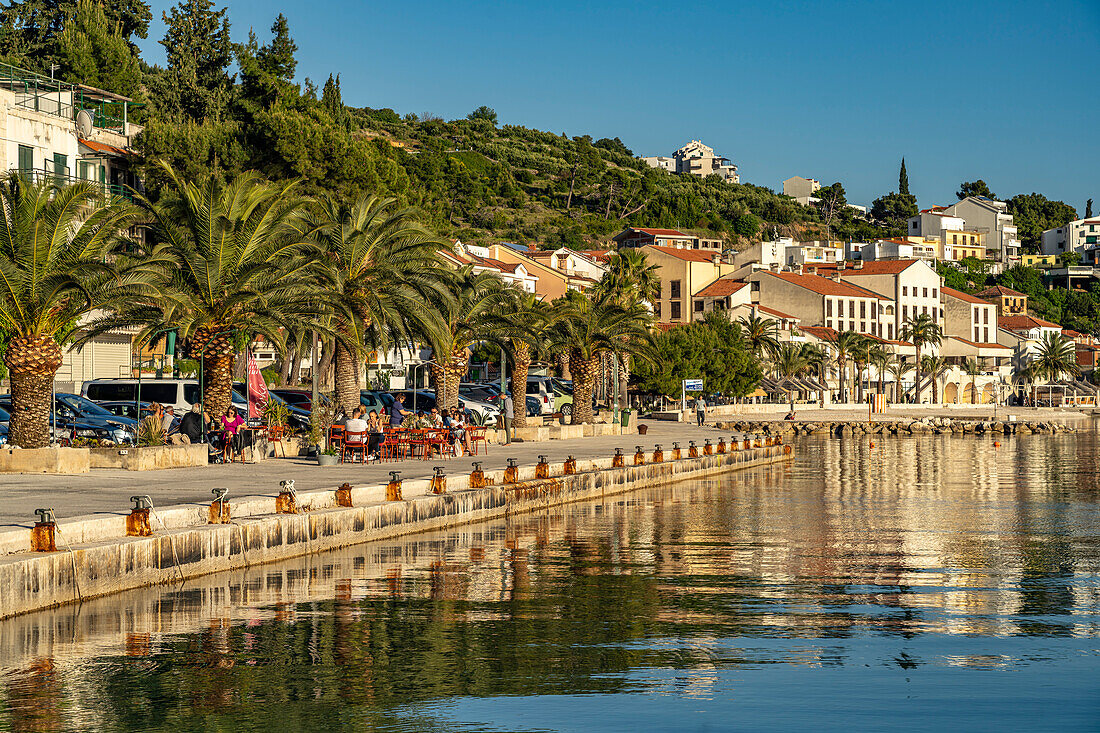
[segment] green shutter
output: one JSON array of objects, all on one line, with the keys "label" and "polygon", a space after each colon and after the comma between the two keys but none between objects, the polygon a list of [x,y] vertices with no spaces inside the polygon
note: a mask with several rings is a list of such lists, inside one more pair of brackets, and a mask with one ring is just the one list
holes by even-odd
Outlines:
[{"label": "green shutter", "polygon": [[67,155],[60,153],[54,153],[53,158],[53,170],[55,177],[62,183],[68,174],[67,169]]},{"label": "green shutter", "polygon": [[32,171],[34,167],[33,148],[29,146],[19,145],[18,148],[18,170],[27,172]]}]

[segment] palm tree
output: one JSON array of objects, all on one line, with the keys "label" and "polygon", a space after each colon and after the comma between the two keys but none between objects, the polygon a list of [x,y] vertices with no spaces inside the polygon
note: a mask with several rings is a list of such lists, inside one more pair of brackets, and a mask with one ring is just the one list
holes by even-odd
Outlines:
[{"label": "palm tree", "polygon": [[[634,248],[624,248],[611,255],[609,259],[608,270],[595,287],[597,297],[607,296],[613,298],[623,306],[628,308],[637,305],[647,306],[659,297],[660,289],[660,267],[649,263],[645,250]],[[612,357],[619,360],[620,399],[626,400],[630,371],[629,359],[626,354],[615,353]]]},{"label": "palm tree", "polygon": [[162,297],[150,307],[129,309],[131,320],[148,324],[135,340],[141,342],[165,329],[176,329],[181,339],[188,339],[190,352],[201,359],[205,382],[202,398],[205,410],[218,416],[230,405],[235,336],[261,335],[282,352],[287,334],[309,328],[332,333],[319,319],[333,300],[318,286],[323,260],[316,248],[304,240],[304,200],[294,193],[295,183],[275,184],[264,182],[254,173],[243,173],[226,185],[212,175],[199,182],[184,180],[169,164],[160,164],[168,180],[168,192],[157,204],[140,195],[136,200],[149,215],[156,249],[171,261]]},{"label": "palm tree", "polygon": [[922,366],[924,370],[929,376],[932,382],[933,398],[933,404],[939,404],[939,380],[948,368],[945,358],[938,355],[925,355],[922,360]]},{"label": "palm tree", "polygon": [[976,385],[976,377],[981,373],[981,368],[976,359],[971,358],[965,360],[962,365],[963,370],[971,379],[971,404],[977,404]]},{"label": "palm tree", "polygon": [[438,289],[446,278],[438,253],[446,244],[418,225],[412,209],[400,207],[396,199],[365,196],[348,205],[327,197],[321,200],[308,219],[329,271],[326,286],[335,304],[335,328],[340,337],[335,342],[334,358],[336,403],[347,414],[360,403],[360,381],[361,347],[381,349],[419,339],[431,343],[440,330],[438,315],[431,304],[438,299]]},{"label": "palm tree", "polygon": [[794,412],[794,390],[789,382],[808,368],[808,362],[802,345],[789,342],[779,345],[772,358],[772,366],[781,383],[786,383],[785,390],[788,394],[791,412]]},{"label": "palm tree", "polygon": [[[468,370],[470,349],[479,341],[496,339],[500,334],[500,315],[508,311],[510,296],[507,288],[496,274],[486,271],[474,273],[470,266],[465,266],[449,279],[447,289],[437,294],[435,306],[441,320],[439,339],[434,350],[436,366],[431,367],[437,389],[437,401],[443,409],[457,407],[459,399],[459,383]],[[523,385],[512,385],[518,399],[525,397],[526,381]],[[519,409],[524,409],[521,401]]]},{"label": "palm tree", "polygon": [[63,357],[61,348],[94,309],[115,307],[139,292],[149,273],[144,269],[127,269],[112,263],[123,233],[134,221],[134,209],[114,199],[92,209],[100,198],[100,188],[90,183],[58,187],[48,184],[33,185],[13,173],[0,181],[0,268],[3,296],[0,300],[0,326],[9,339],[3,358],[10,373],[13,411],[10,423],[10,443],[28,449],[48,446],[53,381]]},{"label": "palm tree", "polygon": [[[511,289],[507,292],[509,301],[503,313],[496,317],[494,328],[509,343],[512,360],[511,383],[515,399],[521,401],[525,393],[532,356],[541,356],[545,350],[546,338],[545,333],[553,317],[551,306],[534,293]],[[513,422],[515,428],[526,428],[526,405],[517,405]]]},{"label": "palm tree", "polygon": [[738,322],[742,330],[744,339],[746,340],[757,359],[762,359],[768,355],[774,354],[780,345],[777,335],[777,322],[772,319],[754,315],[747,318],[742,316]]},{"label": "palm tree", "polygon": [[939,325],[930,315],[922,313],[913,317],[904,324],[901,333],[901,339],[914,344],[916,357],[915,362],[915,403],[919,405],[922,390],[921,379],[922,357],[922,349],[926,346],[938,346],[942,340],[942,331]]},{"label": "palm tree", "polygon": [[823,408],[825,390],[827,383],[826,371],[831,359],[828,351],[819,344],[806,343],[802,345],[803,358],[805,359],[807,366],[817,378],[821,386],[819,393],[819,403]]},{"label": "palm tree", "polygon": [[859,343],[852,353],[852,360],[855,368],[856,396],[856,402],[863,403],[863,374],[866,364],[870,362],[873,348],[878,344],[872,339],[865,336]]},{"label": "palm tree", "polygon": [[854,358],[866,340],[865,336],[855,331],[847,330],[836,333],[828,339],[834,351],[834,357],[838,366],[841,398],[843,402],[847,402],[846,375],[847,360]]},{"label": "palm tree", "polygon": [[1080,374],[1080,368],[1077,363],[1075,346],[1073,341],[1059,334],[1051,332],[1045,332],[1040,340],[1030,365],[1036,377],[1044,378],[1048,381],[1058,381],[1064,376],[1075,376]]},{"label": "palm tree", "polygon": [[586,295],[572,290],[554,302],[554,322],[547,331],[552,351],[568,351],[570,369],[574,382],[573,423],[587,423],[592,421],[592,396],[602,354],[615,352],[628,354],[640,358],[647,358],[652,346],[650,333],[651,317],[647,309],[639,305],[625,307],[611,298],[595,293]]},{"label": "palm tree", "polygon": [[877,394],[883,394],[885,372],[892,359],[892,354],[880,343],[875,343],[870,349],[868,355],[868,362],[875,366],[877,378]]},{"label": "palm tree", "polygon": [[901,386],[905,376],[908,372],[912,370],[912,366],[905,362],[903,358],[898,358],[889,363],[887,367],[887,372],[894,378],[894,397],[893,401],[895,404],[900,402],[901,396]]}]

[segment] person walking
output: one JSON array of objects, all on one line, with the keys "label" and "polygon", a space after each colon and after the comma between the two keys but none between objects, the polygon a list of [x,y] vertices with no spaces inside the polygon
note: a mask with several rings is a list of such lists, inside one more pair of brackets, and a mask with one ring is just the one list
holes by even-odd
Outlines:
[{"label": "person walking", "polygon": [[706,403],[702,396],[696,397],[695,406],[697,417],[697,423],[700,427],[704,425],[706,417]]},{"label": "person walking", "polygon": [[514,404],[513,399],[510,393],[505,393],[503,404],[503,419],[506,436],[505,445],[512,443],[512,425],[514,417]]}]

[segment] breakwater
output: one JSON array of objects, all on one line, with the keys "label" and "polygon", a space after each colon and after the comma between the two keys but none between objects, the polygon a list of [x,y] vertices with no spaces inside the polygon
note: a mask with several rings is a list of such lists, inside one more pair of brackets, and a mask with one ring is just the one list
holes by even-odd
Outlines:
[{"label": "breakwater", "polygon": [[931,417],[918,420],[913,419],[862,421],[742,421],[718,422],[715,426],[722,430],[735,430],[768,435],[802,435],[821,434],[844,435],[866,434],[881,435],[943,434],[970,434],[977,435],[990,434],[1013,435],[1046,434],[1077,432],[1077,426],[1054,420],[970,420]]},{"label": "breakwater", "polygon": [[[627,466],[622,457],[572,461],[573,474],[561,463],[484,472],[487,486],[471,489],[468,475],[448,477],[445,493],[428,493],[403,500],[357,503],[357,490],[313,492],[297,497],[298,513],[276,513],[277,499],[269,496],[270,514],[232,515],[231,522],[172,528],[148,536],[107,538],[68,547],[58,544],[58,552],[21,552],[0,557],[0,618],[66,604],[139,587],[179,582],[209,573],[250,567],[354,544],[544,509],[549,507],[722,472],[788,460],[793,455],[790,446],[757,439],[751,447],[656,462],[652,453],[642,457],[642,462]],[[429,487],[405,481],[406,495]],[[80,528],[69,527],[74,537]]]}]

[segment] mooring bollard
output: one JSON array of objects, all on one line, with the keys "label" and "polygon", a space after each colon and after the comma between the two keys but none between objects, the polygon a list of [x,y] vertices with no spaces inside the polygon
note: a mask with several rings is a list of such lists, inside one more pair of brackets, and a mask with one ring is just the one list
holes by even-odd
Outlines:
[{"label": "mooring bollard", "polygon": [[484,473],[481,467],[481,462],[477,461],[472,462],[473,470],[470,474],[469,481],[469,488],[474,489],[478,489],[485,488],[486,484]]},{"label": "mooring bollard", "polygon": [[431,479],[431,492],[434,494],[442,494],[446,493],[446,479],[443,466],[437,466],[433,468],[434,474]]},{"label": "mooring bollard", "polygon": [[673,442],[672,460],[676,461],[681,459],[681,450],[678,442]]},{"label": "mooring bollard", "polygon": [[689,447],[688,458],[695,458],[699,457],[699,452],[695,442],[693,441],[689,441]]},{"label": "mooring bollard", "polygon": [[215,498],[209,506],[209,524],[225,524],[230,522],[230,504],[224,500],[228,493],[228,488],[216,488],[211,491]]},{"label": "mooring bollard", "polygon": [[743,442],[742,446],[744,450],[748,450],[752,448],[752,443],[750,439],[746,436]]},{"label": "mooring bollard", "polygon": [[576,472],[576,462],[575,458],[571,455],[569,455],[564,465],[563,472],[566,475],[574,475]]},{"label": "mooring bollard", "polygon": [[280,482],[280,493],[275,499],[276,513],[283,514],[297,514],[298,510],[295,485],[293,479],[287,479]]},{"label": "mooring bollard", "polygon": [[335,490],[335,497],[337,506],[349,508],[353,506],[352,499],[352,488],[350,483],[345,482]]},{"label": "mooring bollard", "polygon": [[504,472],[504,483],[516,483],[518,471],[516,459],[512,458],[508,458],[507,461],[508,464]]},{"label": "mooring bollard", "polygon": [[764,443],[762,438],[758,437],[757,437],[755,441],[755,447],[759,448],[764,447]]},{"label": "mooring bollard", "polygon": [[613,456],[612,463],[613,468],[624,467],[624,456],[622,452],[622,449],[617,447],[615,450],[615,455]]},{"label": "mooring bollard", "polygon": [[386,501],[402,501],[401,478],[401,471],[390,471],[391,479],[387,486],[386,493]]},{"label": "mooring bollard", "polygon": [[663,452],[660,444],[656,444],[653,453],[652,463],[663,463]]},{"label": "mooring bollard", "polygon": [[727,447],[725,441],[724,436],[720,436],[717,443],[716,450],[718,454],[725,454]]},{"label": "mooring bollard", "polygon": [[634,466],[644,465],[645,461],[644,453],[641,446],[636,446],[636,452],[634,456]]},{"label": "mooring bollard", "polygon": [[56,551],[55,537],[56,521],[53,509],[45,508],[41,508],[34,510],[39,519],[31,530],[31,552],[52,552]]},{"label": "mooring bollard", "polygon": [[713,455],[713,447],[711,443],[710,439],[705,439],[703,450],[703,455],[708,456]]},{"label": "mooring bollard", "polygon": [[129,499],[135,504],[130,513],[126,518],[127,536],[151,536],[152,532],[149,520],[149,516],[151,504],[151,500],[149,496],[133,496]]},{"label": "mooring bollard", "polygon": [[549,479],[549,467],[545,455],[539,455],[539,461],[536,465],[535,472],[535,479]]}]

